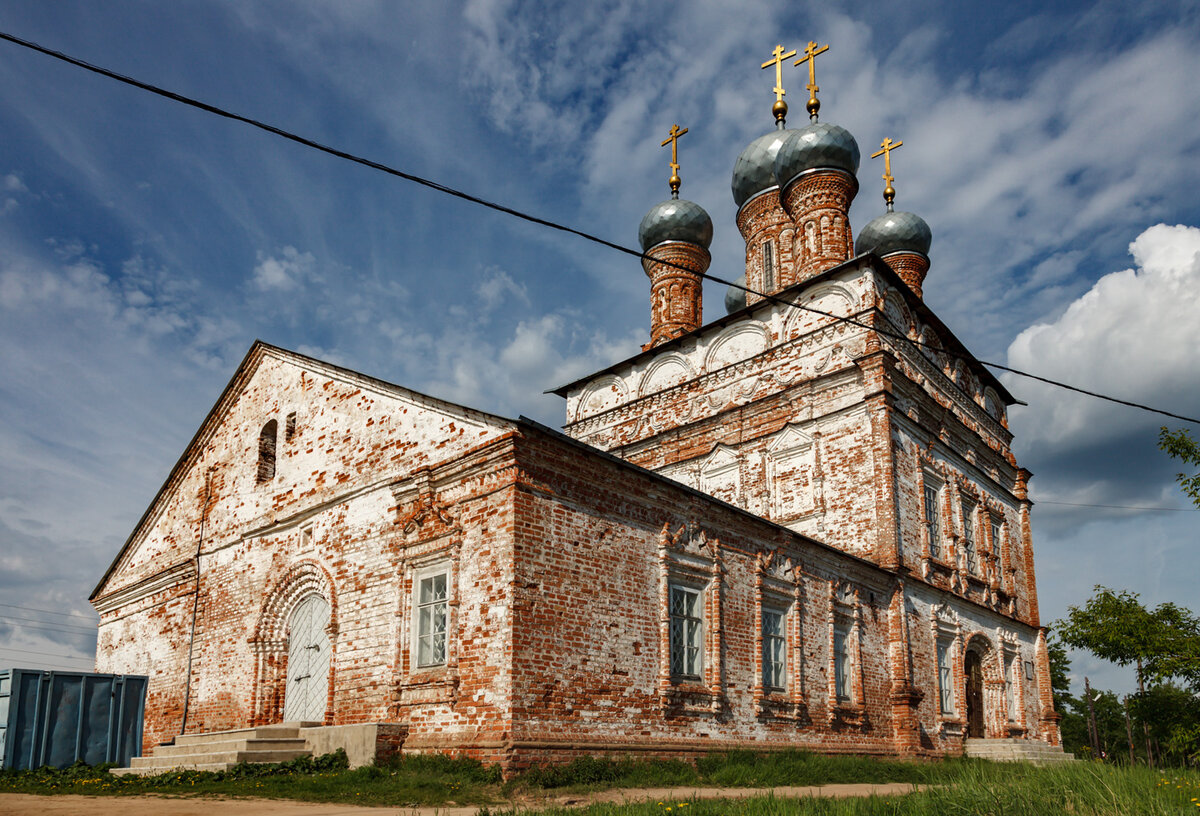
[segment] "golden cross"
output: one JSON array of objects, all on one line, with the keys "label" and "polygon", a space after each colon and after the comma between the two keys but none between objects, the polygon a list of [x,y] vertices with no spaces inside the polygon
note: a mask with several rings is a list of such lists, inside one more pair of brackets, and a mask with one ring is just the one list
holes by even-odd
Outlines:
[{"label": "golden cross", "polygon": [[795,50],[785,53],[782,44],[778,44],[773,51],[773,59],[763,63],[761,67],[766,69],[774,64],[776,72],[776,83],[773,90],[776,95],[776,101],[781,101],[786,92],[782,86],[782,61],[795,56],[797,52]]},{"label": "golden cross", "polygon": [[895,190],[892,185],[894,181],[890,167],[890,152],[898,148],[903,145],[902,141],[893,142],[890,137],[886,137],[881,143],[881,149],[871,155],[871,158],[876,158],[883,154],[885,161],[885,170],[882,177],[886,184],[884,192],[884,197],[890,211],[894,202]]},{"label": "golden cross", "polygon": [[809,64],[809,82],[806,87],[810,95],[806,106],[811,118],[815,119],[820,106],[815,94],[820,90],[815,81],[815,56],[823,53],[829,49],[828,44],[820,47],[813,41],[809,41],[805,49],[805,55],[796,61],[793,65],[798,66],[807,60]]},{"label": "golden cross", "polygon": [[678,174],[679,167],[677,155],[677,144],[680,137],[688,132],[687,128],[680,129],[678,124],[673,124],[667,139],[662,142],[661,146],[671,145],[672,153],[672,159],[670,165],[673,172],[669,182],[673,195],[677,196],[681,182],[681,180]]}]

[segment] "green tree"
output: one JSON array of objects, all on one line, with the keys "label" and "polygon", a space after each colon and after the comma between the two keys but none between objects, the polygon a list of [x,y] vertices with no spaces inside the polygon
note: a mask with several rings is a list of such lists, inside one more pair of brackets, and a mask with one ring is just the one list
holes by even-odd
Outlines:
[{"label": "green tree", "polygon": [[[1187,465],[1200,467],[1200,443],[1194,440],[1187,429],[1183,429],[1173,432],[1164,426],[1160,429],[1159,440],[1159,447],[1173,458],[1179,459]],[[1200,470],[1193,474],[1178,473],[1176,477],[1182,488],[1199,507],[1200,505]]]}]

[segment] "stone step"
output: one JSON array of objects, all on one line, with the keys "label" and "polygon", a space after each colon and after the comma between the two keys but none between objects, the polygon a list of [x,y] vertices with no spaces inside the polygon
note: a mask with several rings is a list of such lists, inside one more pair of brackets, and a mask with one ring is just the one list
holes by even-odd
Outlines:
[{"label": "stone step", "polygon": [[241,739],[259,739],[296,738],[301,728],[319,725],[319,723],[291,722],[258,727],[215,732],[179,735],[173,741],[173,745],[193,744],[211,742],[218,742]]},{"label": "stone step", "polygon": [[1029,740],[1013,738],[971,738],[966,740],[964,746],[965,754],[970,757],[998,761],[1026,761],[1040,764],[1075,760],[1074,756],[1064,752],[1060,746],[1052,746],[1045,743]]},{"label": "stone step", "polygon": [[153,757],[167,757],[204,752],[253,751],[293,751],[298,750],[302,752],[306,750],[306,740],[298,738],[269,738],[234,739],[215,741],[197,741],[181,744],[159,746],[154,749]]},{"label": "stone step", "polygon": [[209,763],[205,764],[195,764],[184,767],[162,766],[114,768],[110,769],[111,774],[119,776],[125,775],[144,776],[151,776],[178,770],[219,772],[228,770],[233,767],[234,763]]},{"label": "stone step", "polygon": [[189,767],[194,765],[224,763],[235,764],[243,762],[258,763],[275,763],[287,761],[302,756],[311,756],[311,751],[301,748],[288,750],[237,750],[211,751],[203,750],[164,756],[155,755],[131,758],[131,767],[139,768],[156,766],[171,769],[177,767]]}]

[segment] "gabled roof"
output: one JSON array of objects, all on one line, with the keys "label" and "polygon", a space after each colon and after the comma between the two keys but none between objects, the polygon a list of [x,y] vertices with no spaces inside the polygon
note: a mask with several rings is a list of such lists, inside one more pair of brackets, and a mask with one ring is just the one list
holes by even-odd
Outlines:
[{"label": "gabled roof", "polygon": [[175,464],[143,515],[90,595],[89,600],[95,599],[150,521],[173,494],[176,486],[197,458],[221,420],[253,376],[264,359],[270,357],[286,361],[311,371],[354,382],[366,387],[448,413],[459,414],[466,419],[514,427],[511,420],[424,394],[405,387],[264,342],[255,340],[228,383]]},{"label": "gabled roof", "polygon": [[[944,348],[965,356],[987,386],[992,387],[1008,405],[1023,404],[1012,395],[992,372],[976,359],[970,351],[930,308],[888,264],[872,253],[865,253],[773,294],[775,298],[785,299],[799,293],[811,285],[857,265],[868,264],[879,274],[887,279],[906,299],[908,307],[913,310],[934,329]],[[756,311],[771,306],[770,300],[764,300],[723,316],[692,331],[568,383],[545,391],[563,397],[572,389],[596,378],[657,355],[673,348],[678,349],[685,341],[742,319]]]}]

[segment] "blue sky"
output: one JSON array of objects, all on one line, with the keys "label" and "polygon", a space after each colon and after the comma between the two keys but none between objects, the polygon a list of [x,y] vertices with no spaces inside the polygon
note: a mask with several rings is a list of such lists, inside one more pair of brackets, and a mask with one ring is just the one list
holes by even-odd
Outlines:
[{"label": "blue sky", "polygon": [[[976,4],[936,2],[552,3],[217,2],[0,2],[0,29],[318,140],[631,246],[643,212],[667,195],[668,152],[658,145],[673,122],[690,129],[680,144],[684,196],[704,205],[715,221],[713,274],[737,277],[743,251],[728,182],[737,153],[771,126],[772,76],[758,68],[776,44],[830,43],[818,63],[823,119],[849,128],[868,155],[885,135],[906,143],[894,156],[898,207],[922,214],[934,232],[926,300],[977,355],[1186,414],[1200,414],[1200,129],[1200,11],[1196,3]],[[351,165],[0,42],[0,462],[0,614],[0,665],[86,666],[95,636],[61,629],[95,620],[85,599],[255,337],[478,408],[562,424],[562,401],[541,392],[635,352],[648,333],[648,282],[634,259]],[[1174,466],[1154,447],[1160,419],[1005,379],[1029,407],[1012,412],[1020,462],[1034,471],[1036,554],[1044,619],[1054,620],[1101,583],[1197,608],[1199,521],[1173,483]],[[851,221],[856,230],[882,211],[880,167],[865,158]],[[1128,688],[1128,675],[1080,657],[1075,668],[1098,684]],[[794,113],[803,109],[803,71],[784,75]],[[705,290],[706,318],[722,314],[722,286]],[[1048,502],[1136,505],[1155,511],[1103,510]]]}]

